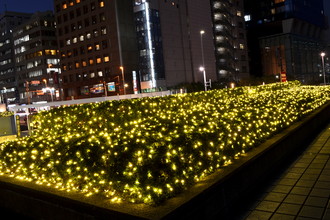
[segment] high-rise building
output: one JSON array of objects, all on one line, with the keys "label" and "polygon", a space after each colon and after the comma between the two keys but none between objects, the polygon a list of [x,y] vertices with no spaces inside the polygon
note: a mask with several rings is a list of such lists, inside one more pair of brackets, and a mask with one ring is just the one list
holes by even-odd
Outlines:
[{"label": "high-rise building", "polygon": [[16,79],[15,63],[14,50],[13,35],[12,37],[13,28],[20,25],[26,21],[30,18],[32,14],[7,11],[0,15],[0,90],[1,94],[0,98],[2,103],[11,104],[18,103],[19,99],[18,90],[18,85]]},{"label": "high-rise building", "polygon": [[167,88],[182,83],[203,82],[204,78],[200,67],[204,67],[207,79],[217,80],[213,38],[212,21],[210,2],[197,0],[181,1],[174,0],[168,1],[160,1],[134,0],[134,9],[136,24],[140,65],[141,89],[146,90],[159,87]]},{"label": "high-rise building", "polygon": [[245,17],[248,34],[248,44],[251,61],[250,65],[251,73],[260,76],[275,76],[280,80],[285,81],[286,78],[291,79],[296,79],[306,83],[315,82],[319,81],[319,76],[322,71],[321,58],[320,53],[324,48],[324,44],[322,38],[326,25],[323,7],[323,0],[306,0],[302,1],[294,0],[263,0],[259,1],[249,0],[245,0]]},{"label": "high-rise building", "polygon": [[96,96],[124,94],[133,92],[133,73],[137,71],[138,61],[135,28],[133,14],[133,4],[131,0],[55,0],[55,9],[59,47],[61,58],[62,80],[63,95],[65,99],[97,97]]},{"label": "high-rise building", "polygon": [[[55,0],[55,8],[59,48],[61,55],[62,80],[63,94],[66,99],[122,94],[136,92],[148,92],[171,88],[179,84],[221,80],[225,78],[232,80],[237,80],[248,75],[249,70],[247,60],[247,55],[242,8],[242,1],[227,0],[225,4],[215,1],[186,0],[182,1],[174,0],[169,1],[157,0],[153,1],[147,0]],[[223,11],[229,13],[218,19]],[[219,27],[223,24],[224,29],[220,31]]]},{"label": "high-rise building", "polygon": [[44,12],[37,12],[26,22],[13,29],[13,38],[15,62],[16,81],[20,98],[20,103],[32,103],[48,101],[54,101],[59,99],[59,79],[58,75],[60,74],[59,57],[56,34],[55,19],[52,11],[48,11]]},{"label": "high-rise building", "polygon": [[249,77],[249,69],[247,47],[246,35],[244,17],[244,9],[243,0],[213,0],[212,3],[214,27],[214,36],[216,51],[217,72],[220,80],[238,81]]}]

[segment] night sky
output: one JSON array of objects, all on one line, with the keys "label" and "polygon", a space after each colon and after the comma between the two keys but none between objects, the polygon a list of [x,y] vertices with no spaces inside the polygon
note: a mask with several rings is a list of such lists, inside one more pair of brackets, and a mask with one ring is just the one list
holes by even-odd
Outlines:
[{"label": "night sky", "polygon": [[8,11],[23,12],[33,13],[37,11],[40,11],[53,10],[53,0],[0,0],[0,13],[1,13],[6,10]]},{"label": "night sky", "polygon": [[[38,11],[54,10],[53,9],[53,1],[55,0],[0,0],[0,13],[1,13],[6,10],[9,11],[27,12],[32,13]],[[329,0],[325,0],[324,3],[325,9],[325,13],[329,18],[330,16],[330,2]]]}]

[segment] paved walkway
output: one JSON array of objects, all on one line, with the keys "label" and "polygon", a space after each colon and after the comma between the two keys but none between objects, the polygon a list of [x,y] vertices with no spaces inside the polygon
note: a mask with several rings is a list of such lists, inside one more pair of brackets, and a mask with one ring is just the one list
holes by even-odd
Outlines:
[{"label": "paved walkway", "polygon": [[[280,219],[284,220],[291,219],[301,220],[310,219],[315,219],[330,220],[330,123],[324,131],[302,152],[295,157],[293,163],[286,167],[279,173],[274,172],[274,178],[262,186],[254,196],[244,200],[241,204],[236,207],[239,214],[234,217],[227,219],[243,219],[250,220],[259,219],[264,220],[269,219],[273,220]],[[238,211],[241,208],[241,212]]]}]

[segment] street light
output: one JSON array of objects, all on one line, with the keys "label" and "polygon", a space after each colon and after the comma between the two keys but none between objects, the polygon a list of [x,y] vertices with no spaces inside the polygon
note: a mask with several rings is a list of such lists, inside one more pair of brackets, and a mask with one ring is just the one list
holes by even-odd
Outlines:
[{"label": "street light", "polygon": [[123,83],[124,95],[126,95],[125,79],[124,76],[124,67],[122,66],[120,66],[120,69],[122,73],[122,79]]},{"label": "street light", "polygon": [[6,102],[4,102],[8,107],[8,96],[6,87],[3,87],[6,98]]},{"label": "street light", "polygon": [[324,85],[326,85],[325,71],[324,62],[324,56],[327,55],[323,52],[319,55],[321,55],[322,63],[322,68],[324,80]]},{"label": "street light", "polygon": [[203,36],[205,32],[206,31],[202,30],[200,32],[201,45],[202,61],[202,66],[199,68],[202,73],[203,71],[204,85],[204,90],[207,91],[206,76],[205,68],[204,55],[203,37]]},{"label": "street light", "polygon": [[202,59],[202,66],[205,67],[204,60],[204,55],[203,40],[203,36],[205,32],[206,31],[202,30],[200,31],[201,45]]},{"label": "street light", "polygon": [[202,73],[203,71],[204,85],[204,90],[207,91],[206,76],[205,69],[202,65],[199,69]]}]

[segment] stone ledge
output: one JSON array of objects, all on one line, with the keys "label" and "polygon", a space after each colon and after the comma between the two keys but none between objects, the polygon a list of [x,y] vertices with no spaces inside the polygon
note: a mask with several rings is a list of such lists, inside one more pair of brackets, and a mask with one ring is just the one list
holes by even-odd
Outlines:
[{"label": "stone ledge", "polygon": [[43,186],[39,186],[31,183],[16,180],[6,176],[0,176],[0,206],[37,219],[109,219],[113,218],[118,219],[208,219],[225,212],[229,205],[240,199],[241,196],[261,179],[287,159],[290,155],[304,146],[318,134],[330,120],[330,101],[328,103],[304,119],[291,126],[281,133],[276,135],[240,158],[232,164],[221,169],[177,196],[168,200],[163,204],[157,207],[152,207],[142,204],[133,204],[127,203],[115,204],[111,204],[107,199],[95,196],[87,198],[80,194],[63,192]]}]

